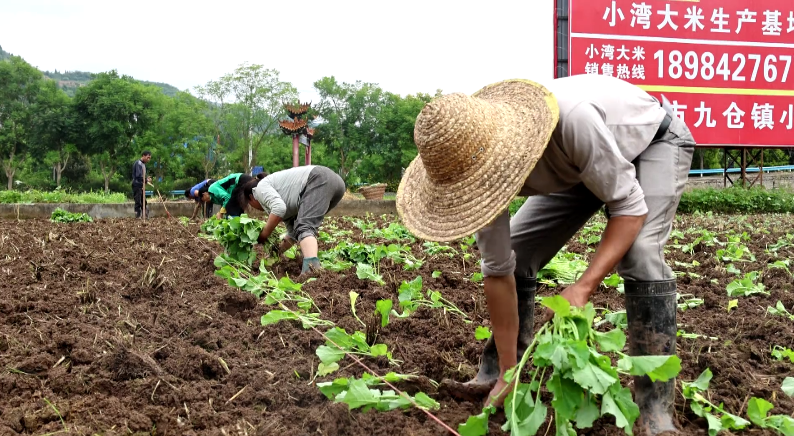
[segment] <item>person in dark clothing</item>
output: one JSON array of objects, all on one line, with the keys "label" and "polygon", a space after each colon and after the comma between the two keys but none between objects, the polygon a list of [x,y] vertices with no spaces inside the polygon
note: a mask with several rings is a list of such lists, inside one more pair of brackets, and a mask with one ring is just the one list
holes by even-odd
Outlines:
[{"label": "person in dark clothing", "polygon": [[[141,158],[134,163],[132,174],[132,187],[135,204],[134,210],[136,214],[136,218],[141,218],[145,203],[145,183],[151,182],[151,177],[145,177],[146,171],[146,164],[151,160],[151,152],[147,151],[143,151]],[[146,217],[149,217],[149,212],[148,207],[145,207]]]},{"label": "person in dark clothing", "polygon": [[216,217],[220,220],[224,215],[228,218],[233,218],[242,215],[245,210],[245,206],[241,206],[238,201],[240,197],[238,194],[241,187],[252,180],[261,179],[265,177],[268,173],[263,172],[254,177],[241,173],[235,173],[215,182],[210,185],[206,194],[202,194],[205,202],[208,200],[213,204],[217,204],[222,206]]},{"label": "person in dark clothing", "polygon": [[206,179],[185,191],[185,196],[197,202],[190,220],[195,218],[199,210],[202,210],[204,218],[208,218],[212,216],[213,204],[209,197],[203,195],[215,181],[214,179]]}]

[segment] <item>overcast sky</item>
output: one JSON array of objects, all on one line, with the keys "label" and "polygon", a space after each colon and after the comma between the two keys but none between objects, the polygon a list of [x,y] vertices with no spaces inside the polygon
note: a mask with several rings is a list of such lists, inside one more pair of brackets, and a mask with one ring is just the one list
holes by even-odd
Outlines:
[{"label": "overcast sky", "polygon": [[98,72],[114,69],[138,79],[169,83],[185,91],[224,75],[243,62],[256,63],[279,70],[281,79],[296,85],[303,99],[317,98],[312,85],[320,77],[334,75],[340,82],[360,80],[379,84],[384,90],[404,95],[418,92],[433,93],[437,90],[472,93],[487,84],[509,78],[523,78],[547,81],[553,76],[553,0],[467,1],[408,0],[386,1],[319,0],[273,1],[82,0],[0,0],[0,46],[42,70],[76,70]]}]

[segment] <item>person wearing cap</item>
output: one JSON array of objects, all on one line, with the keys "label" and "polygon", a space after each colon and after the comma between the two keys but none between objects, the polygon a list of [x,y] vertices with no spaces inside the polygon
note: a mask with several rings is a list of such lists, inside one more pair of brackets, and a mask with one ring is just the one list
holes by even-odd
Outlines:
[{"label": "person wearing cap", "polygon": [[241,187],[239,203],[244,208],[250,204],[253,208],[266,212],[268,218],[259,238],[260,244],[268,239],[277,225],[283,221],[287,229],[287,235],[280,245],[278,252],[282,253],[290,248],[295,242],[299,243],[303,257],[302,273],[322,269],[318,256],[318,241],[319,229],[326,214],[336,206],[344,196],[346,189],[343,179],[328,167],[308,165],[291,168],[276,172],[260,180],[251,180]]},{"label": "person wearing cap", "polygon": [[[407,228],[418,237],[434,241],[450,241],[475,233],[482,260],[485,294],[493,332],[483,351],[477,375],[469,382],[444,381],[451,394],[461,398],[486,397],[489,403],[500,405],[506,393],[505,372],[516,365],[533,338],[534,300],[537,273],[596,212],[606,205],[607,225],[591,264],[579,279],[560,294],[574,306],[583,307],[614,267],[624,279],[630,355],[670,355],[676,353],[676,281],[663,252],[690,169],[695,142],[686,124],[672,113],[670,108],[639,88],[616,78],[596,75],[582,75],[552,80],[547,87],[525,80],[511,80],[489,85],[471,96],[454,93],[427,103],[416,120],[414,137],[420,155],[408,166],[397,192],[397,210]],[[671,417],[676,380],[652,383],[648,377],[635,377],[635,400],[642,412],[637,424],[650,434],[676,430]],[[513,218],[509,217],[508,206],[516,195],[529,197]]]},{"label": "person wearing cap", "polygon": [[212,179],[206,179],[185,191],[185,196],[190,199],[194,200],[196,204],[192,215],[191,220],[195,218],[200,208],[203,206],[203,215],[207,218],[212,216],[213,205],[208,196],[205,200],[203,193],[208,191],[209,187],[216,181]]}]

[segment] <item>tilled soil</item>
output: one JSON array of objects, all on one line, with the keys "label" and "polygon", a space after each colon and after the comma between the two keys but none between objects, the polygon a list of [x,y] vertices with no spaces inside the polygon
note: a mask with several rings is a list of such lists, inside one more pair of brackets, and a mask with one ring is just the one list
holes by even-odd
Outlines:
[{"label": "tilled soil", "polygon": [[[427,415],[416,409],[384,413],[348,411],[345,404],[332,404],[313,384],[339,376],[360,375],[365,370],[346,358],[337,374],[314,380],[318,362],[314,350],[325,341],[319,334],[290,321],[262,328],[259,318],[270,309],[214,275],[213,260],[220,246],[196,237],[198,227],[159,218],[146,223],[132,220],[110,220],[93,223],[55,224],[44,221],[0,221],[0,395],[0,435],[41,434],[65,431],[76,434],[297,435],[439,435],[447,432]],[[739,297],[739,307],[729,312],[726,285],[736,277],[715,259],[716,246],[698,245],[692,255],[670,245],[668,259],[674,270],[693,274],[680,277],[678,291],[705,299],[705,305],[678,313],[682,331],[718,338],[677,339],[683,368],[679,380],[693,380],[707,367],[715,373],[709,390],[713,403],[724,402],[727,409],[745,417],[748,398],[756,396],[775,402],[773,413],[794,414],[794,402],[780,391],[780,382],[793,372],[794,364],[773,360],[769,352],[774,344],[794,349],[794,321],[765,314],[779,299],[790,311],[794,305],[791,274],[782,269],[769,269],[768,263],[794,256],[791,246],[769,255],[764,249],[790,232],[794,219],[782,216],[683,218],[677,222],[676,229],[707,228],[719,234],[748,232],[752,239],[746,243],[758,260],[735,265],[744,272],[758,270],[770,296]],[[397,286],[422,274],[426,288],[439,290],[474,322],[468,324],[455,314],[425,308],[405,319],[395,319],[379,332],[378,341],[387,344],[400,366],[390,365],[385,358],[363,360],[377,374],[393,371],[420,376],[412,382],[397,385],[411,394],[423,390],[442,404],[434,416],[454,428],[472,414],[479,413],[482,404],[458,402],[434,387],[445,377],[464,381],[475,375],[482,344],[474,339],[475,327],[489,323],[481,285],[468,279],[479,270],[477,249],[469,249],[470,259],[430,256],[419,271],[407,271],[384,260],[381,270],[386,286],[358,279],[353,269],[342,273],[322,272],[304,286],[326,318],[349,332],[365,329],[352,315],[348,293],[356,290],[360,295],[355,311],[367,323],[378,299],[397,299]],[[676,401],[677,420],[685,434],[705,434],[706,422],[693,415],[679,394]],[[385,242],[368,238],[347,219],[329,219],[324,229],[330,233],[347,230],[351,241]],[[623,297],[611,288],[593,297],[596,308],[622,309]],[[605,419],[580,434],[609,435],[623,433]],[[280,264],[277,272],[296,278],[300,268],[299,259]],[[582,253],[589,249],[574,237],[567,249]],[[491,434],[500,434],[502,413],[492,419]],[[421,242],[411,245],[416,257],[425,257]],[[701,264],[690,269],[674,263],[695,260]],[[541,287],[540,294],[550,295],[558,290]],[[688,234],[679,243],[689,242],[698,235]],[[753,428],[751,434],[774,434]]]}]

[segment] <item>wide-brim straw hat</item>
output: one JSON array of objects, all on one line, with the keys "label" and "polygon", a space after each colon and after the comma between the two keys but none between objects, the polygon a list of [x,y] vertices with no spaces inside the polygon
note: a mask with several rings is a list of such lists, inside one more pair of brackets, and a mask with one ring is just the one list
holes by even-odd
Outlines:
[{"label": "wide-brim straw hat", "polygon": [[472,96],[456,93],[437,98],[426,105],[417,118],[413,137],[419,153],[406,170],[398,189],[396,204],[399,215],[407,228],[419,238],[438,242],[450,241],[470,235],[488,225],[505,210],[521,189],[530,173],[544,152],[559,118],[559,108],[553,95],[543,86],[532,81],[515,79],[496,83],[485,87]]}]

